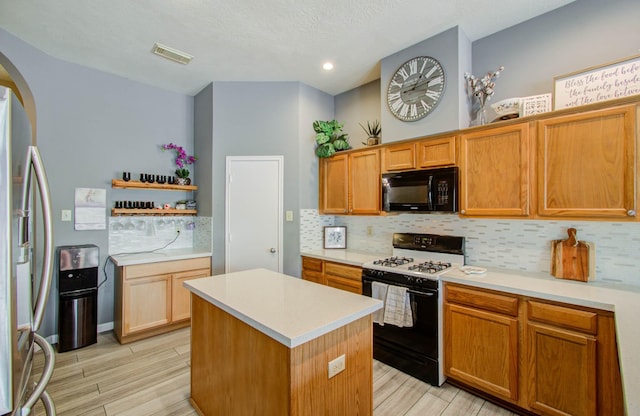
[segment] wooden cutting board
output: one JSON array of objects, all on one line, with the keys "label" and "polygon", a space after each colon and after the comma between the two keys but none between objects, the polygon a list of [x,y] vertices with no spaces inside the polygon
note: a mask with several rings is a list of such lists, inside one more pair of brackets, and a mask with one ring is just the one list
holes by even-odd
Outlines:
[{"label": "wooden cutting board", "polygon": [[555,277],[586,282],[595,278],[595,247],[593,243],[577,240],[576,228],[568,228],[568,239],[564,240],[552,240],[551,267],[551,274]]}]

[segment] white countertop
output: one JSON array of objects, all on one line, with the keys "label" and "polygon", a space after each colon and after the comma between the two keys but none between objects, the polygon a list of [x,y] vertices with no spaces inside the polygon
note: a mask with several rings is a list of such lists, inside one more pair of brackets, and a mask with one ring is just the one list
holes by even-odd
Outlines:
[{"label": "white countertop", "polygon": [[391,253],[366,253],[345,249],[320,249],[306,252],[301,252],[302,256],[317,258],[323,260],[332,261],[361,267],[365,263],[383,258],[389,257]]},{"label": "white countertop", "polygon": [[381,301],[264,269],[255,269],[191,280],[184,282],[184,286],[192,292],[237,318],[288,347],[292,348],[330,332],[374,312],[382,307]]},{"label": "white countertop", "polygon": [[189,248],[181,249],[159,250],[153,252],[125,253],[111,255],[111,259],[116,266],[128,266],[132,265],[150,263],[197,258],[204,257],[211,257],[213,252],[209,251]]},{"label": "white countertop", "polygon": [[640,343],[640,324],[638,320],[638,309],[640,305],[640,288],[633,286],[609,284],[596,281],[588,283],[559,279],[544,273],[532,273],[489,268],[485,274],[477,275],[468,275],[458,270],[449,271],[441,277],[442,281],[462,284],[534,297],[611,311],[615,313],[616,332],[623,387],[625,394],[626,410],[628,415],[640,415],[640,397],[637,393],[640,389],[640,360],[637,356]]}]

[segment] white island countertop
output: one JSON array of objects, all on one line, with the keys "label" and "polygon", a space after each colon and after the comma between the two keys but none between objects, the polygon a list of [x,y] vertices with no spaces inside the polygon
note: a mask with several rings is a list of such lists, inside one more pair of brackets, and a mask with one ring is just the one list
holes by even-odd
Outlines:
[{"label": "white island countertop", "polygon": [[213,253],[209,250],[205,250],[189,248],[182,249],[175,249],[152,251],[132,253],[126,253],[114,254],[110,256],[113,262],[117,266],[129,266],[139,264],[162,262],[169,261],[190,259],[204,257],[211,257]]},{"label": "white island countertop", "polygon": [[616,335],[627,415],[640,415],[640,397],[637,393],[640,389],[640,361],[637,356],[640,339],[640,325],[638,321],[638,308],[640,304],[640,288],[634,286],[610,284],[598,281],[588,282],[581,282],[559,279],[545,273],[536,273],[488,268],[486,273],[477,275],[473,274],[468,275],[458,270],[449,271],[441,277],[441,281],[456,283],[550,300],[610,311],[615,313]]},{"label": "white island countertop", "polygon": [[284,345],[293,348],[364,317],[383,307],[381,301],[264,269],[255,269],[191,280],[184,282],[184,286],[195,294],[240,320]]}]

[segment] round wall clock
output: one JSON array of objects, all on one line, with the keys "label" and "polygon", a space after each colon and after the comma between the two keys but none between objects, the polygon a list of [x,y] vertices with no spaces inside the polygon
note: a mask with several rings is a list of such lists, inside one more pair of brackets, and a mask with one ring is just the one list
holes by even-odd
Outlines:
[{"label": "round wall clock", "polygon": [[388,86],[387,95],[387,101],[389,109],[395,117],[403,121],[415,121],[423,118],[433,111],[439,102],[443,94],[445,86],[445,76],[443,67],[435,58],[420,55],[402,64],[392,76]]}]

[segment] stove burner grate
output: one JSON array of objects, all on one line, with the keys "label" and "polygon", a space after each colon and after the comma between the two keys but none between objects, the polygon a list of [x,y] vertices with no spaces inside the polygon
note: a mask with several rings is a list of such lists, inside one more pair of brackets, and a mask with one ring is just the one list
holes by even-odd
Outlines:
[{"label": "stove burner grate", "polygon": [[451,263],[445,262],[440,262],[428,261],[422,263],[409,266],[408,270],[421,272],[426,273],[434,274],[447,269],[451,267]]},{"label": "stove burner grate", "polygon": [[373,261],[373,264],[388,267],[395,267],[414,262],[414,259],[409,257],[402,257],[394,256],[388,258],[376,260]]}]

